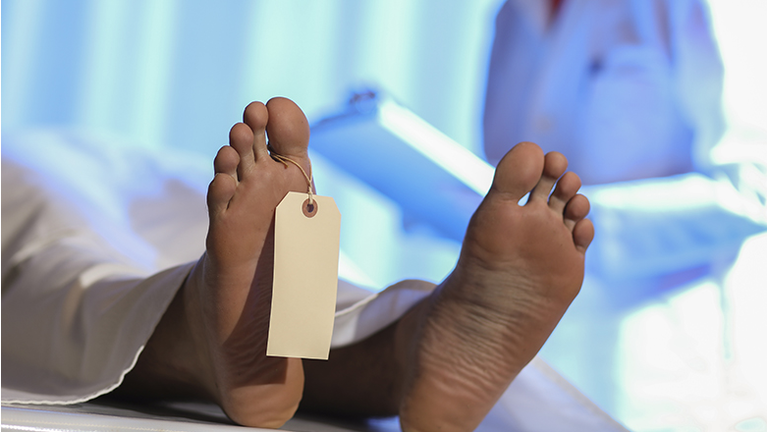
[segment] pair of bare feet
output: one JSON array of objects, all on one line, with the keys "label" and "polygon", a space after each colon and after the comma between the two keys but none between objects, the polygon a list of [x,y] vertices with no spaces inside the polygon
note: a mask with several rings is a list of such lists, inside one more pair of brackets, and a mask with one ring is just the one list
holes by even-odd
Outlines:
[{"label": "pair of bare feet", "polygon": [[[584,254],[593,236],[593,225],[585,218],[590,207],[586,197],[577,194],[581,182],[574,173],[565,173],[567,162],[560,153],[543,154],[538,146],[523,142],[510,151],[499,164],[491,190],[471,220],[456,268],[431,296],[411,309],[393,328],[390,342],[394,366],[388,406],[395,406],[405,431],[466,431],[476,427],[519,372],[539,350],[579,290],[583,279]],[[172,376],[176,383],[216,401],[235,422],[248,426],[279,427],[295,413],[304,392],[304,370],[301,360],[265,357],[271,291],[273,214],[276,206],[288,191],[306,192],[306,180],[297,167],[276,162],[269,155],[265,133],[273,150],[298,162],[309,172],[308,144],[309,128],[303,112],[290,100],[275,97],[265,105],[257,102],[246,107],[243,123],[235,124],[230,133],[230,145],[222,148],[214,161],[215,175],[208,192],[210,223],[206,250],[156,331],[154,346],[144,364],[166,357],[166,366],[153,365],[154,375]],[[529,191],[531,197],[525,206],[517,203]],[[351,387],[355,385],[354,371],[348,370]],[[333,352],[328,367],[334,362]]]}]

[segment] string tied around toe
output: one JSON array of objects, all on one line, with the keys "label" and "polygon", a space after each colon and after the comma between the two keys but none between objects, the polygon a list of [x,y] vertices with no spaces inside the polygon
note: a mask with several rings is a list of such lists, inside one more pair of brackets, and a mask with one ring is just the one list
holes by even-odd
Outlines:
[{"label": "string tied around toe", "polygon": [[313,192],[312,187],[312,178],[311,161],[310,164],[310,171],[309,175],[299,163],[292,159],[288,157],[281,155],[275,151],[271,145],[267,146],[270,155],[275,161],[280,162],[287,167],[289,162],[293,164],[298,167],[304,176],[307,182],[308,188],[308,201],[310,206],[314,206]]}]

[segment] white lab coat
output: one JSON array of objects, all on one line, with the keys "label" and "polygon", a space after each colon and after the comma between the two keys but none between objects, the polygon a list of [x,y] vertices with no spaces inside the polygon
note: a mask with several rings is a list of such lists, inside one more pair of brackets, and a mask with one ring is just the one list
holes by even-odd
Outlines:
[{"label": "white lab coat", "polygon": [[701,0],[566,0],[555,21],[549,23],[549,2],[537,0],[508,0],[498,13],[487,89],[484,118],[484,147],[489,161],[496,162],[518,141],[534,141],[546,151],[560,151],[568,157],[571,169],[580,175],[585,184],[599,184],[643,178],[666,176],[708,168],[709,152],[722,134],[723,122],[720,109],[722,85],[722,66],[710,27],[707,9]]}]

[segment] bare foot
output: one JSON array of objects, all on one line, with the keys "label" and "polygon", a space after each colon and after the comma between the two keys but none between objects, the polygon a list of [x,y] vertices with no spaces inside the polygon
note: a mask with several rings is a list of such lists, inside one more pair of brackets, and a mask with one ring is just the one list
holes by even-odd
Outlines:
[{"label": "bare foot", "polygon": [[[457,266],[450,276],[436,289],[430,300],[414,308],[405,318],[415,320],[419,334],[397,336],[415,341],[408,347],[405,392],[400,406],[401,423],[405,431],[469,431],[475,429],[515,377],[540,349],[580,289],[583,278],[585,252],[594,235],[593,225],[585,217],[589,210],[589,201],[577,192],[582,183],[574,173],[563,174],[568,163],[560,153],[543,154],[536,144],[520,143],[499,162],[492,188],[470,222]],[[531,190],[527,205],[519,206],[517,202]]]},{"label": "bare foot", "polygon": [[246,108],[243,123],[236,124],[230,131],[230,145],[221,148],[214,162],[216,174],[208,189],[208,203],[210,222],[205,253],[190,275],[184,289],[183,306],[199,356],[201,365],[201,385],[235,422],[247,426],[278,427],[292,417],[302,396],[304,377],[300,359],[266,357],[266,343],[268,331],[273,267],[273,216],[276,207],[288,191],[306,192],[307,186],[304,176],[296,166],[277,162],[269,156],[265,135],[265,129],[276,152],[299,163],[310,173],[308,153],[309,127],[301,110],[289,99],[275,98],[265,105],[255,101]]}]

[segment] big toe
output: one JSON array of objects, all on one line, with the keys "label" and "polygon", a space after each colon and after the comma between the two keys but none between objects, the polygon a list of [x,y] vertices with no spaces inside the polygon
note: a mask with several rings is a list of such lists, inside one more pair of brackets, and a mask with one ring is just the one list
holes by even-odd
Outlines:
[{"label": "big toe", "polygon": [[271,99],[267,103],[267,109],[269,113],[269,122],[266,128],[270,146],[279,154],[285,156],[306,157],[310,134],[310,129],[306,117],[302,111],[294,102],[289,99],[281,97],[276,97]]},{"label": "big toe", "polygon": [[539,146],[533,143],[527,142],[521,142],[509,151],[502,159],[497,166],[491,190],[493,192],[500,192],[515,200],[520,200],[524,195],[532,190],[541,178],[544,166],[544,156],[543,152]]}]

